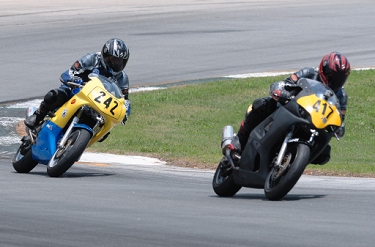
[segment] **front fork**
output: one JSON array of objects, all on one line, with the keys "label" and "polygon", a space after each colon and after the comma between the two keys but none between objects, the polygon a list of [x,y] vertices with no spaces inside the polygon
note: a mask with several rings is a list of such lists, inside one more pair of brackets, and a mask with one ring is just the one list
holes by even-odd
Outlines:
[{"label": "front fork", "polygon": [[[66,145],[67,140],[72,131],[74,127],[79,121],[84,111],[84,107],[82,107],[77,113],[75,117],[72,120],[70,124],[65,133],[58,143],[58,149],[64,149]],[[94,135],[101,130],[100,126],[105,123],[104,122],[102,118],[97,117],[97,122],[92,131],[93,131],[93,135]]]},{"label": "front fork", "polygon": [[65,147],[66,143],[67,140],[72,131],[74,126],[78,123],[83,111],[83,109],[81,108],[76,115],[72,120],[70,124],[65,133],[58,143],[58,149],[63,149]]},{"label": "front fork", "polygon": [[282,145],[278,155],[275,163],[274,164],[275,167],[281,167],[281,164],[286,152],[287,146],[289,142],[293,135],[293,131],[290,131],[285,138]]},{"label": "front fork", "polygon": [[286,136],[281,147],[276,160],[273,165],[274,165],[274,167],[278,168],[282,167],[282,163],[286,153],[287,147],[289,143],[304,143],[308,145],[308,146],[312,146],[312,144],[314,141],[315,137],[319,135],[319,134],[316,130],[312,129],[310,129],[311,134],[309,140],[307,141],[299,140],[299,138],[293,139],[292,138],[295,127],[293,124],[290,131]]}]

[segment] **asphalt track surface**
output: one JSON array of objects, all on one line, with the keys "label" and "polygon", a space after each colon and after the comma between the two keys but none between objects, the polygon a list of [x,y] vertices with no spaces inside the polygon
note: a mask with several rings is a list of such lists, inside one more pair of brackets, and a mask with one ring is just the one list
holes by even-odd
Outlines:
[{"label": "asphalt track surface", "polygon": [[[342,178],[303,176],[292,191],[280,202],[266,201],[262,190],[243,188],[234,198],[218,198],[211,189],[213,171],[187,170],[145,160],[142,164],[117,161],[93,163],[89,160],[76,164],[61,178],[48,178],[44,165],[39,165],[29,174],[18,174],[13,171],[10,158],[1,158],[0,163],[0,246],[372,246],[375,240],[374,191],[375,180],[362,178]],[[323,54],[336,49],[347,55],[354,67],[371,67],[375,65],[373,41],[375,33],[374,1],[328,1],[179,1],[171,4],[167,1],[120,1],[81,1],[75,4],[71,1],[56,1],[43,5],[34,1],[0,1],[0,40],[1,102],[42,96],[46,90],[58,85],[59,75],[71,65],[75,59],[87,52],[99,50],[104,41],[113,36],[123,38],[130,47],[131,55],[127,70],[133,86],[219,77],[234,74],[271,71],[292,71],[304,66],[317,65]]]}]

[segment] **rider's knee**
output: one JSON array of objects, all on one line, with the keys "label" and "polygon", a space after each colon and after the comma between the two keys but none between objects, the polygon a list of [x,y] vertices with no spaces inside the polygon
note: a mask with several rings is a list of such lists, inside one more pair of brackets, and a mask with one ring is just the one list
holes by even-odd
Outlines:
[{"label": "rider's knee", "polygon": [[252,111],[257,112],[264,111],[266,108],[267,104],[267,100],[265,98],[262,98],[254,100],[253,104],[252,105]]},{"label": "rider's knee", "polygon": [[44,99],[45,103],[50,104],[56,103],[55,102],[57,98],[58,92],[58,90],[56,89],[52,89],[54,90],[50,90],[45,96]]},{"label": "rider's knee", "polygon": [[331,149],[330,145],[327,145],[326,147],[320,155],[311,162],[312,164],[316,164],[323,165],[329,162],[329,161],[331,157],[330,155]]}]

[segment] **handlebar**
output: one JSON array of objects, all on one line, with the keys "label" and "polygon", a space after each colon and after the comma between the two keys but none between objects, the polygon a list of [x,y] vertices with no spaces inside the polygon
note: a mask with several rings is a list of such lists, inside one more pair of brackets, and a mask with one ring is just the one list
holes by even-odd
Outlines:
[{"label": "handlebar", "polygon": [[70,87],[75,87],[82,88],[85,86],[74,82],[67,81],[69,82],[66,82],[66,85]]}]

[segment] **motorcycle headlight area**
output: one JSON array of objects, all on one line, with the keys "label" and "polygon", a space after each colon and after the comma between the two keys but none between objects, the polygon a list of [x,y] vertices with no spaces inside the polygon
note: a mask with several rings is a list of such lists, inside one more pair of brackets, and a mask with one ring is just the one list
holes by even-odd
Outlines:
[{"label": "motorcycle headlight area", "polygon": [[99,119],[103,120],[103,117],[98,112],[93,109],[89,107],[84,107],[83,109],[83,113],[81,117],[79,122],[85,123],[86,124],[91,128],[93,129],[97,124]]}]

